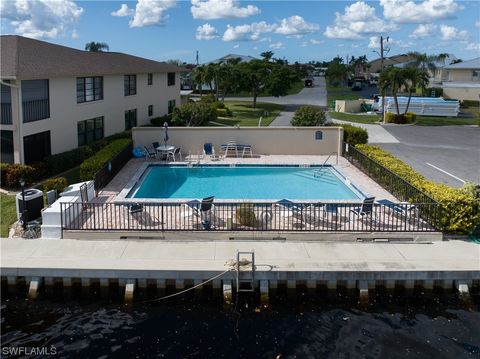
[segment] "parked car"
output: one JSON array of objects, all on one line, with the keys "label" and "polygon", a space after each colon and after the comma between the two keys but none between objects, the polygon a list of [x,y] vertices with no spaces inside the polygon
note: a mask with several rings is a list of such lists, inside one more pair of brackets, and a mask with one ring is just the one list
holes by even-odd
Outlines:
[{"label": "parked car", "polygon": [[354,81],[352,87],[352,91],[361,91],[362,89],[362,82],[360,81]]}]

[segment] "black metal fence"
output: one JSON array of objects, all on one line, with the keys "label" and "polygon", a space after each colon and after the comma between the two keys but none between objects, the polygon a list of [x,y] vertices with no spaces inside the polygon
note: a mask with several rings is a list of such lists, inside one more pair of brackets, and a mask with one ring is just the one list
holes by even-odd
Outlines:
[{"label": "black metal fence", "polygon": [[102,168],[94,174],[94,187],[96,195],[98,195],[98,192],[108,184],[113,178],[123,167],[130,159],[132,156],[132,143],[119,153],[110,161]]},{"label": "black metal fence", "polygon": [[[263,203],[215,203],[210,211],[201,211],[199,204],[171,202],[173,203],[145,203],[141,204],[129,203],[122,204],[114,203],[61,203],[62,223],[62,230],[113,231],[258,231],[305,232],[313,231],[330,232],[431,232],[437,230],[429,223],[435,223],[437,214],[437,205],[433,203],[399,204],[375,204],[363,207],[361,203],[297,203],[281,204],[277,202]],[[421,218],[420,213],[427,214],[429,218]]]},{"label": "black metal fence", "polygon": [[[440,209],[439,203],[419,189],[362,152],[354,147],[345,143],[344,146],[344,156],[355,166],[396,197],[402,201],[412,203],[427,203],[431,205],[428,209],[424,208],[419,214],[426,219],[430,225],[439,229],[439,216],[438,212]],[[435,207],[434,213],[428,212]]]}]

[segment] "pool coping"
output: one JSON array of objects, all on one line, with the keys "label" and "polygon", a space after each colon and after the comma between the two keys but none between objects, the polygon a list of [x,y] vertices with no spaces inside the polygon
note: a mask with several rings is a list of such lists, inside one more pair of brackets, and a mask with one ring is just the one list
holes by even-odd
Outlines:
[{"label": "pool coping", "polygon": [[[173,162],[169,163],[151,162],[144,162],[138,169],[126,185],[117,195],[112,202],[117,203],[182,203],[193,200],[198,198],[137,198],[127,197],[137,184],[146,174],[149,167],[226,167],[230,168],[239,167],[282,167],[319,168],[328,167],[334,170],[331,172],[358,197],[358,199],[340,200],[341,199],[325,200],[312,199],[308,200],[291,200],[297,203],[361,203],[363,199],[371,196],[359,186],[353,182],[338,168],[334,165],[328,164],[300,164],[296,163],[274,164],[266,164],[257,163],[253,164],[243,163],[208,163],[196,164],[193,166],[189,163],[180,162],[182,163]],[[215,203],[274,203],[285,198],[275,199],[222,199],[215,199]]]}]

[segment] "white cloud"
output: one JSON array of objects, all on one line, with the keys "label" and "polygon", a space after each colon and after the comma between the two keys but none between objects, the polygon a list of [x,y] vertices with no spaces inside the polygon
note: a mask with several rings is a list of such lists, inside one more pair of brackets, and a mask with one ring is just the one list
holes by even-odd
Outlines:
[{"label": "white cloud", "polygon": [[131,9],[125,4],[121,5],[120,9],[111,13],[112,16],[117,16],[121,17],[130,16],[133,18],[129,22],[129,27],[140,27],[156,25],[163,25],[168,16],[165,12],[176,5],[176,0],[138,0],[135,10]]},{"label": "white cloud", "polygon": [[135,11],[133,9],[129,9],[127,4],[122,4],[120,8],[120,9],[111,13],[112,16],[121,17],[130,16],[134,15]]},{"label": "white cloud", "polygon": [[441,39],[445,41],[454,40],[467,40],[468,38],[468,32],[465,30],[460,30],[453,26],[443,25],[440,26],[441,36],[442,34]]},{"label": "white cloud", "polygon": [[472,50],[479,51],[480,49],[480,43],[476,43],[470,42],[472,43],[468,43],[465,49],[468,50]]},{"label": "white cloud", "polygon": [[234,49],[238,49],[240,46],[241,45],[237,44],[233,46]]},{"label": "white cloud", "polygon": [[307,47],[308,46],[308,42],[304,41],[302,42],[301,42],[299,46],[302,47]]},{"label": "white cloud", "polygon": [[211,40],[218,37],[219,36],[216,29],[208,23],[206,23],[196,28],[196,39],[199,40]]},{"label": "white cloud", "polygon": [[[397,40],[393,38],[389,37],[388,44],[384,39],[384,47],[387,46],[396,46],[402,48],[411,48],[415,45],[410,41],[406,42],[402,40]],[[369,43],[367,47],[373,49],[380,49],[380,37],[378,36],[373,36],[369,38]]]},{"label": "white cloud", "polygon": [[475,23],[475,27],[479,27],[480,29],[480,21],[476,21]]},{"label": "white cloud", "polygon": [[287,18],[282,19],[279,24],[274,33],[285,35],[301,35],[313,32],[318,31],[320,25],[306,22],[301,16],[295,15],[296,16],[291,16]]},{"label": "white cloud", "polygon": [[2,18],[8,20],[16,33],[27,37],[36,38],[54,38],[71,33],[71,36],[75,36],[74,28],[83,12],[83,9],[76,4],[71,0],[40,0],[34,1],[18,0],[0,1],[0,13]]},{"label": "white cloud", "polygon": [[310,39],[310,43],[314,45],[318,45],[324,43],[324,41],[322,40]]},{"label": "white cloud", "polygon": [[276,25],[268,24],[264,21],[262,21],[257,23],[247,24],[235,26],[227,25],[227,29],[223,36],[223,41],[258,41],[263,33],[266,33],[274,31]]},{"label": "white cloud", "polygon": [[269,47],[273,49],[281,49],[283,47],[283,43],[281,42],[278,42],[270,44],[270,46]]},{"label": "white cloud", "polygon": [[437,27],[435,24],[429,23],[431,24],[421,24],[417,26],[409,37],[414,38],[423,38],[431,36],[433,36]]},{"label": "white cloud", "polygon": [[360,46],[357,44],[352,44],[352,48],[357,48]]},{"label": "white cloud", "polygon": [[258,7],[251,5],[245,7],[241,7],[238,1],[234,0],[191,0],[191,12],[194,19],[202,19],[207,20],[227,18],[243,18],[258,14],[261,12]]},{"label": "white cloud", "polygon": [[292,37],[300,37],[304,34],[317,31],[319,27],[317,24],[308,23],[300,16],[295,15],[288,18],[285,18],[276,23],[269,24],[264,21],[254,23],[235,26],[227,25],[227,29],[223,36],[223,41],[261,41],[262,39],[261,35],[267,33],[273,33],[285,35]]},{"label": "white cloud", "polygon": [[334,25],[326,27],[325,33],[323,34],[329,38],[354,40],[363,38],[366,35],[380,33],[395,30],[397,27],[393,24],[389,24],[376,16],[375,12],[375,8],[362,1],[358,1],[346,7],[343,14],[336,12]]},{"label": "white cloud", "polygon": [[386,19],[398,23],[429,23],[435,20],[454,18],[457,11],[462,9],[463,7],[459,5],[453,0],[426,0],[422,2],[416,2],[409,0],[380,0],[380,4],[384,9],[383,14]]}]

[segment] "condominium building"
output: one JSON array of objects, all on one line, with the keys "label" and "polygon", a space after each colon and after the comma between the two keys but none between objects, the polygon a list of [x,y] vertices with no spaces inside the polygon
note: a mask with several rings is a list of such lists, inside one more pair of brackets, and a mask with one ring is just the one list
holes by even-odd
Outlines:
[{"label": "condominium building", "polygon": [[19,36],[7,35],[1,37],[0,49],[1,55],[0,79],[1,83],[1,162],[14,163],[30,163],[41,160],[47,156],[70,150],[108,136],[134,127],[148,124],[151,118],[171,113],[174,107],[180,104],[180,73],[183,69],[174,65],[116,52],[88,52]]}]

